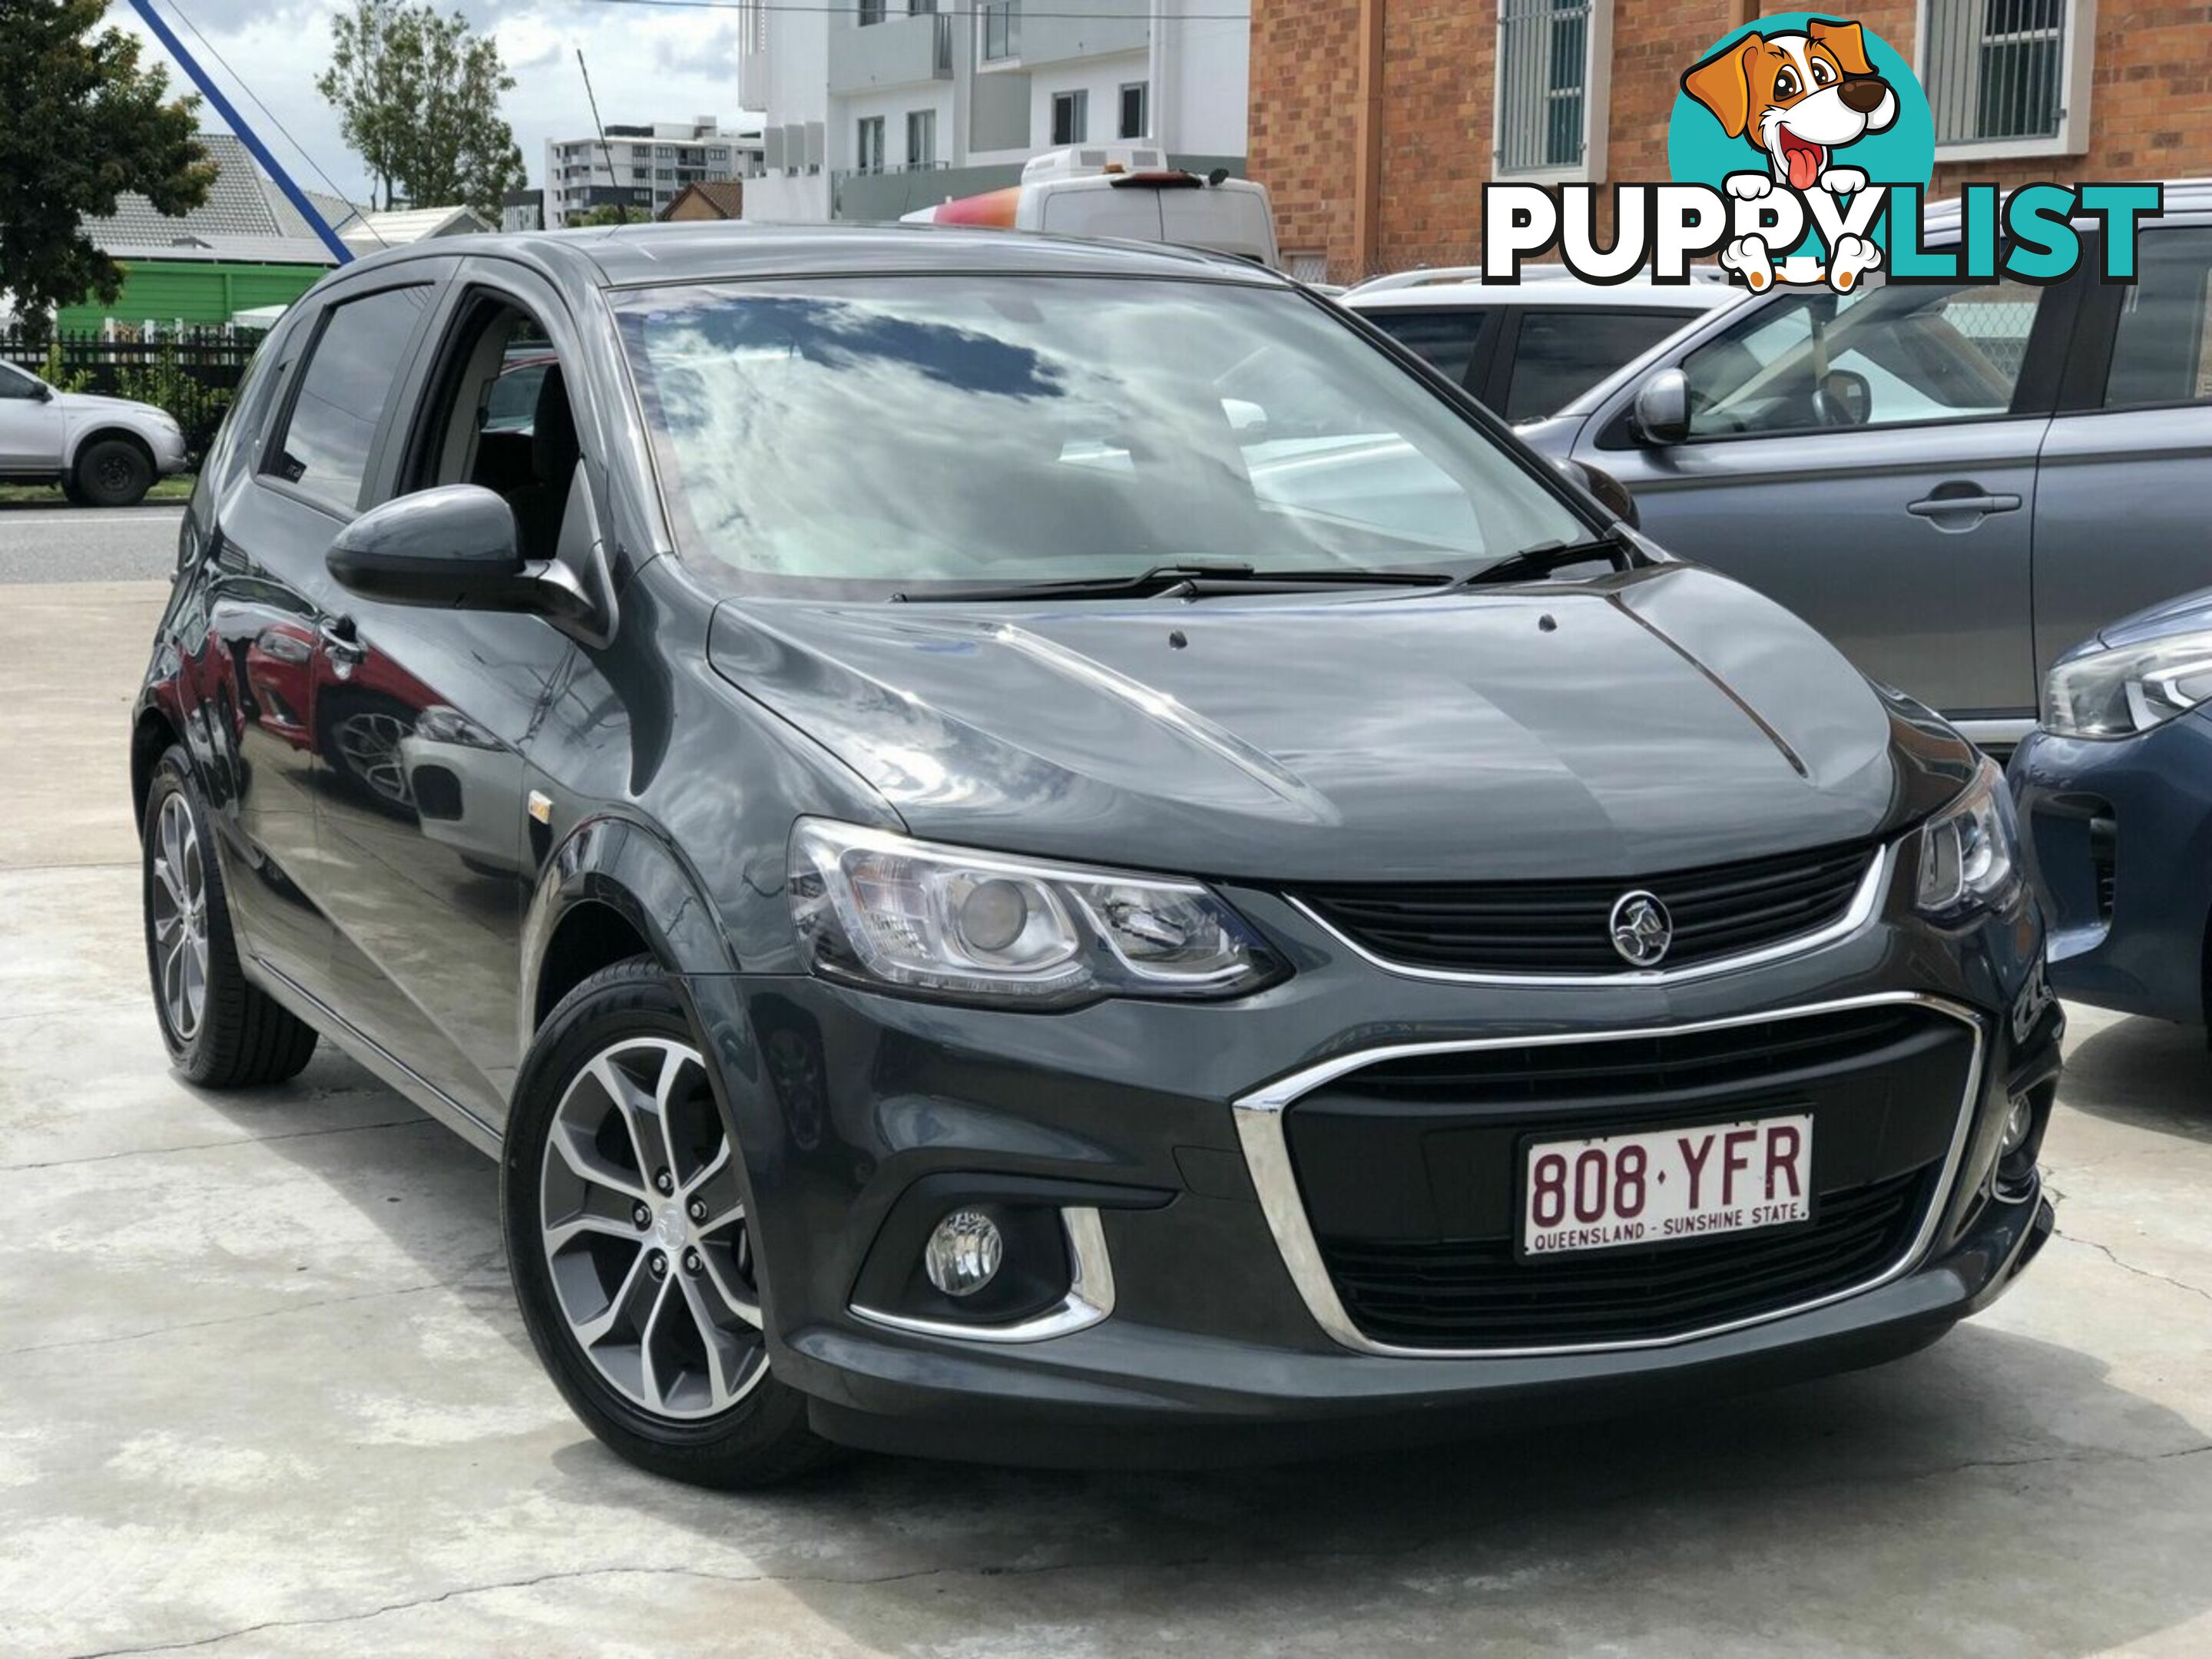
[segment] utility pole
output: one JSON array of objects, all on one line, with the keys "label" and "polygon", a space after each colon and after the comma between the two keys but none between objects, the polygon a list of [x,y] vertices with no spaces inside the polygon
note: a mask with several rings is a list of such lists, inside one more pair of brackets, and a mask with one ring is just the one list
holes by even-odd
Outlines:
[{"label": "utility pole", "polygon": [[1383,94],[1382,83],[1385,0],[1359,0],[1355,46],[1358,79],[1353,147],[1353,252],[1350,280],[1356,283],[1372,275],[1378,250]]},{"label": "utility pole", "polygon": [[234,135],[287,198],[341,266],[349,263],[355,255],[243,118],[227,95],[154,9],[150,0],[129,0],[131,6],[176,63],[182,68]]}]

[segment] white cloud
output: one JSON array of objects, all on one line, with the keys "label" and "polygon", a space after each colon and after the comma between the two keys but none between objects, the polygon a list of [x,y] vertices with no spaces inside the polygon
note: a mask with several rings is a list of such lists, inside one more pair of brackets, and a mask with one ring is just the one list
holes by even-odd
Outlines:
[{"label": "white cloud", "polygon": [[[654,9],[580,0],[464,0],[460,8],[478,28],[493,31],[517,86],[502,102],[533,185],[541,184],[545,141],[589,133],[592,118],[574,56],[580,47],[586,56],[601,117],[611,125],[710,115],[728,122],[738,113],[735,28],[719,11]],[[191,0],[186,13],[215,48],[206,53],[189,27],[176,30],[264,140],[307,188],[333,189],[359,200],[368,190],[365,171],[340,139],[338,118],[314,90],[314,80],[327,65],[330,18],[341,9],[335,0]],[[127,5],[114,4],[108,21],[146,37],[149,58],[167,62],[167,55]],[[173,27],[179,18],[173,0],[155,0]],[[172,65],[173,83],[190,85],[182,68]],[[223,124],[204,106],[202,120],[213,128]],[[328,183],[299,154],[301,149],[319,165]]]}]

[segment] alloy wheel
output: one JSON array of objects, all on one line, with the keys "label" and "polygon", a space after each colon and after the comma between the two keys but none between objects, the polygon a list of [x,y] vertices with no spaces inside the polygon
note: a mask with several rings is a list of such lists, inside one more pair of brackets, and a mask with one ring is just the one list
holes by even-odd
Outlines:
[{"label": "alloy wheel", "polygon": [[190,1043],[197,1035],[204,1015],[210,964],[205,874],[198,832],[184,795],[173,792],[162,802],[156,824],[151,902],[159,993],[171,1032],[179,1043]]},{"label": "alloy wheel", "polygon": [[555,1296],[574,1340],[603,1379],[632,1403],[665,1419],[700,1419],[728,1410],[754,1389],[769,1371],[752,1251],[733,1156],[697,1049],[671,1038],[627,1038],[599,1052],[568,1084],[546,1137],[540,1175],[540,1228]]}]

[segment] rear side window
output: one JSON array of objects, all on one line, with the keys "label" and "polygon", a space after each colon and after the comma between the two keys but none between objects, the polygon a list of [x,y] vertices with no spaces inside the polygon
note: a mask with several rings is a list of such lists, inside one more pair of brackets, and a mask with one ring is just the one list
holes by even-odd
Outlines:
[{"label": "rear side window", "polygon": [[2208,307],[2212,305],[2212,227],[2148,229],[2140,238],[2137,283],[2125,293],[2108,375],[2103,406],[2111,410],[2212,399],[2212,329],[2208,329]]},{"label": "rear side window", "polygon": [[1496,309],[1464,308],[1436,311],[1381,310],[1364,311],[1362,316],[1459,385],[1466,386],[1472,365],[1498,315]]},{"label": "rear side window", "polygon": [[1583,308],[1567,311],[1526,311],[1521,317],[1503,412],[1509,421],[1539,419],[1555,413],[1578,395],[1687,324],[1696,313],[1679,311],[1617,312]]},{"label": "rear side window", "polygon": [[359,507],[373,441],[404,364],[404,350],[429,301],[430,288],[419,285],[385,290],[332,307],[301,373],[297,394],[271,471],[337,510],[350,514]]}]

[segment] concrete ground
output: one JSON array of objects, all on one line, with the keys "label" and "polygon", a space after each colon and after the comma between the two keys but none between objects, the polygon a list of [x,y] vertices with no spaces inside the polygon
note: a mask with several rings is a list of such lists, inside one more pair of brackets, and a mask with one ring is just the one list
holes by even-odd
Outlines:
[{"label": "concrete ground", "polygon": [[0,1654],[639,1655],[1577,1654],[2203,1654],[2212,1651],[2212,1073],[2200,1035],[2076,1011],[2069,1075],[2048,1147],[2063,1231],[2013,1296],[1926,1353],[1882,1370],[1752,1399],[1405,1457],[1186,1477],[1047,1474],[861,1458],[793,1491],[731,1498],[661,1484],[619,1464],[574,1422],[532,1358],[505,1285],[490,1164],[339,1058],[324,1054],[295,1085],[255,1095],[203,1097],[168,1073],[146,997],[123,720],[164,589],[142,581],[0,589]]}]

